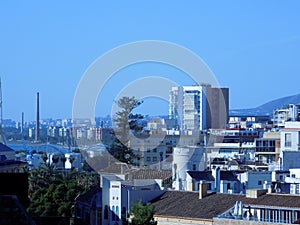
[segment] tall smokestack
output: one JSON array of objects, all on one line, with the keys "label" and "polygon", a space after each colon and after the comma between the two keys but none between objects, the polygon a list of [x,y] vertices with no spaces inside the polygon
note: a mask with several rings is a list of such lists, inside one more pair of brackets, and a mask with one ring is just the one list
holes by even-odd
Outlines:
[{"label": "tall smokestack", "polygon": [[38,141],[39,139],[39,131],[40,133],[39,126],[40,128],[39,122],[40,118],[39,117],[39,92],[37,92],[37,97],[36,101],[37,99],[36,106],[36,128],[35,137],[35,141]]}]

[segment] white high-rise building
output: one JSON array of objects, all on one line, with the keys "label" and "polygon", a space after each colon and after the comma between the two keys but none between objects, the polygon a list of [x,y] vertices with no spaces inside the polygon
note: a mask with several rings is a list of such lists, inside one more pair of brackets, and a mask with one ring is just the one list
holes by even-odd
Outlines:
[{"label": "white high-rise building", "polygon": [[169,118],[177,120],[178,125],[180,130],[203,130],[211,128],[225,128],[228,118],[229,96],[228,98],[229,92],[228,88],[213,88],[208,84],[201,84],[203,85],[185,86],[178,86],[172,87],[170,92],[169,107]]}]

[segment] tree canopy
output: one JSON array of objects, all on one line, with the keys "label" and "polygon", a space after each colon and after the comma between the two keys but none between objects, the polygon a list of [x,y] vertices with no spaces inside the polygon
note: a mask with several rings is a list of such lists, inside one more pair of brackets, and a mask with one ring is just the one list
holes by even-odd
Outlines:
[{"label": "tree canopy", "polygon": [[99,184],[100,180],[99,174],[95,172],[91,171],[80,171],[74,170],[64,171],[57,170],[57,168],[52,166],[48,163],[42,163],[38,169],[34,169],[29,171],[29,197],[30,201],[29,205],[27,209],[28,213],[32,216],[71,216],[71,208],[74,203],[75,197],[85,191],[91,186],[95,184]]},{"label": "tree canopy", "polygon": [[150,203],[143,205],[141,200],[139,200],[137,204],[133,204],[131,207],[131,212],[130,210],[132,217],[131,222],[128,224],[135,225],[156,225],[157,223],[158,222],[154,220],[154,212],[155,214],[154,206]]},{"label": "tree canopy", "polygon": [[142,101],[138,100],[134,97],[128,97],[124,96],[116,102],[120,109],[115,115],[113,119],[114,125],[115,123],[114,130],[114,134],[116,138],[112,148],[113,154],[115,158],[122,162],[131,164],[134,157],[133,153],[129,146],[130,135],[136,135],[142,132],[143,128],[143,124],[141,122],[142,119],[144,119],[144,116],[140,114],[134,114],[132,111],[143,103]]}]

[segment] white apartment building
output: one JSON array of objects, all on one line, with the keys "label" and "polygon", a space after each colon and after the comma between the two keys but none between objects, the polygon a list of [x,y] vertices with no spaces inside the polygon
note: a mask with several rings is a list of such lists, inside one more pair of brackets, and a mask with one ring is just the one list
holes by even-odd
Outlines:
[{"label": "white apartment building", "polygon": [[134,186],[131,182],[127,182],[115,175],[104,175],[102,178],[102,225],[117,224],[122,225],[122,218],[128,218],[130,214],[131,205],[136,203],[140,200],[144,204],[156,198],[164,193],[165,191],[158,188],[145,188],[145,186]]},{"label": "white apartment building", "polygon": [[280,144],[281,148],[280,155],[280,159],[279,168],[282,170],[288,170],[294,168],[300,168],[299,159],[300,161],[300,122],[296,121],[295,122],[287,121],[289,122],[285,122],[285,128],[283,128],[280,132]]},{"label": "white apartment building", "polygon": [[299,121],[299,111],[300,105],[290,104],[289,103],[288,107],[274,110],[273,115],[273,121],[274,127],[278,127],[281,128],[285,127],[285,123],[288,121]]},{"label": "white apartment building", "polygon": [[175,119],[179,125],[180,131],[187,130],[204,130],[210,128],[224,128],[228,120],[228,112],[229,92],[228,88],[213,88],[208,84],[201,84],[203,85],[185,86],[178,86],[172,87],[170,92],[169,107],[169,115],[170,119]]}]

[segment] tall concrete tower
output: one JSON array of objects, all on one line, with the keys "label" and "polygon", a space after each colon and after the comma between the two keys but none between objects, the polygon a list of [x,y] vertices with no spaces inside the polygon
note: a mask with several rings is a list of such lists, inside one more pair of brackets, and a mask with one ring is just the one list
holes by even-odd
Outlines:
[{"label": "tall concrete tower", "polygon": [[24,132],[23,134],[24,128],[24,112],[22,112],[21,119],[21,134],[23,139],[23,136]]},{"label": "tall concrete tower", "polygon": [[35,141],[39,141],[40,125],[39,110],[39,92],[37,92],[36,107],[36,126],[35,137]]}]

